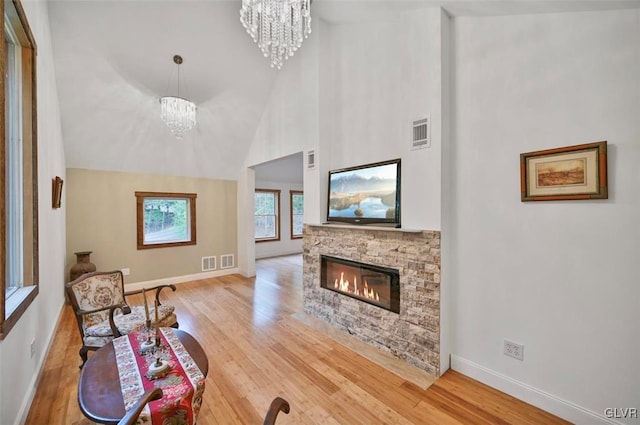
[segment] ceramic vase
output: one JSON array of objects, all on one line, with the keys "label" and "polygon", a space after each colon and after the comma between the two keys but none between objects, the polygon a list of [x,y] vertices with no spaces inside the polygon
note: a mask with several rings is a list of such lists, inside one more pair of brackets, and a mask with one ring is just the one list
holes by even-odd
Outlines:
[{"label": "ceramic vase", "polygon": [[82,275],[91,272],[96,271],[96,265],[90,262],[90,256],[93,251],[84,251],[80,252],[75,252],[77,263],[73,265],[70,269],[70,281],[73,281]]}]

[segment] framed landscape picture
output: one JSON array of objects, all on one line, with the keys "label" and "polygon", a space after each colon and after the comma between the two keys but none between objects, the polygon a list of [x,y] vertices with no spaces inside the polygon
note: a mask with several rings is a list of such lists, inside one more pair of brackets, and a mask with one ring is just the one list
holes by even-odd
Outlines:
[{"label": "framed landscape picture", "polygon": [[598,142],[553,149],[524,153],[520,155],[521,190],[521,201],[527,201],[604,199],[608,199],[607,172],[607,141]]}]

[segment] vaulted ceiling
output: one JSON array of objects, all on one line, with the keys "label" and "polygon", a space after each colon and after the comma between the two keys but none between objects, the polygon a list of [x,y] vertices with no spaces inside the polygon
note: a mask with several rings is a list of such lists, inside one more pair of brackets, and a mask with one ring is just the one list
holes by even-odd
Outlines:
[{"label": "vaulted ceiling", "polygon": [[[121,1],[107,0],[77,1],[55,0],[48,3],[67,167],[230,179],[237,179],[278,71],[272,69],[239,21],[240,1],[203,0],[199,1]],[[440,2],[425,0],[403,1],[347,0],[314,0],[312,7],[313,20],[323,19],[331,23],[343,23],[366,19],[383,19],[398,10],[444,5],[454,15],[468,15],[554,12],[608,8],[639,7],[638,0],[586,1],[482,1]],[[159,117],[159,96],[175,94],[175,84],[169,85],[169,78],[177,67],[172,60],[174,54],[183,55],[181,94],[195,102],[198,108],[198,125],[182,139],[174,138]],[[291,61],[305,54],[304,44]]]},{"label": "vaulted ceiling", "polygon": [[[237,2],[89,1],[72,1],[50,3],[50,19],[67,167],[131,171],[177,175],[235,179],[248,149],[277,71],[272,70],[240,23]],[[196,127],[182,139],[176,139],[160,119],[159,96],[176,94],[174,54],[181,54],[185,60],[181,67],[181,94],[196,102],[198,122]],[[169,85],[172,72],[175,80]]]}]

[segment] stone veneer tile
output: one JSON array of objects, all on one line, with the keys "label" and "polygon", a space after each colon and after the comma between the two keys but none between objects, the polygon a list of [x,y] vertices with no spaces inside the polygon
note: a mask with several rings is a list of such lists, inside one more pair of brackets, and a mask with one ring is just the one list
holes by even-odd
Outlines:
[{"label": "stone veneer tile", "polygon": [[[350,226],[317,226],[304,224],[303,236],[304,265],[303,284],[304,311],[341,329],[434,375],[439,376],[440,354],[439,350],[440,330],[440,231],[427,231],[409,232],[396,229],[354,228]],[[400,315],[320,287],[320,255],[328,255],[371,264],[398,269],[400,274]]]}]

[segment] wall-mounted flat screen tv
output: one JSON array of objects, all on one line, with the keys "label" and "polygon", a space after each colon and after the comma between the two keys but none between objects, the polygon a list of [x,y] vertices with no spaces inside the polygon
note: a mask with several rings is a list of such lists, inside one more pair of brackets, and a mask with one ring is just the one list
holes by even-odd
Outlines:
[{"label": "wall-mounted flat screen tv", "polygon": [[328,203],[327,222],[343,222],[357,224],[368,224],[381,223],[392,224],[400,228],[400,179],[401,163],[400,159],[386,161],[329,171],[328,192]]}]

